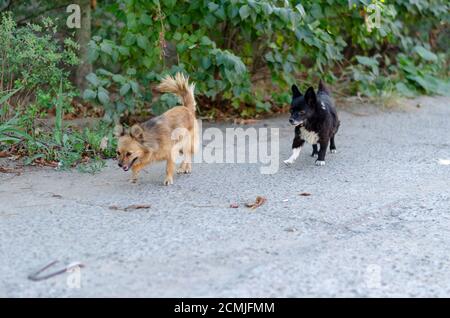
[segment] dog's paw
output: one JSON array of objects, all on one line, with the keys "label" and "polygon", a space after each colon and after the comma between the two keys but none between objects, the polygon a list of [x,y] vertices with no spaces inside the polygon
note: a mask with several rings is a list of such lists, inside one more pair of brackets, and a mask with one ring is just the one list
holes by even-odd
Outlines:
[{"label": "dog's paw", "polygon": [[287,166],[288,164],[288,166],[293,164],[293,163],[296,161],[292,159],[288,159],[283,161]]},{"label": "dog's paw", "polygon": [[332,149],[331,148],[330,153],[334,154],[338,152],[337,151],[336,149]]},{"label": "dog's paw", "polygon": [[128,181],[132,184],[136,184],[137,182],[137,178],[132,178]]},{"label": "dog's paw", "polygon": [[190,174],[192,171],[192,169],[188,168],[178,168],[176,172],[179,174]]},{"label": "dog's paw", "polygon": [[190,174],[192,171],[192,167],[190,165],[186,164],[185,165],[181,165],[177,170],[177,173],[180,174]]},{"label": "dog's paw", "polygon": [[324,166],[325,165],[325,161],[317,160],[315,162],[316,167],[317,166]]},{"label": "dog's paw", "polygon": [[166,177],[164,181],[164,185],[166,186],[174,184],[173,183],[173,178],[171,177]]},{"label": "dog's paw", "polygon": [[317,154],[319,153],[315,152],[311,154],[311,157],[315,157],[319,155]]}]

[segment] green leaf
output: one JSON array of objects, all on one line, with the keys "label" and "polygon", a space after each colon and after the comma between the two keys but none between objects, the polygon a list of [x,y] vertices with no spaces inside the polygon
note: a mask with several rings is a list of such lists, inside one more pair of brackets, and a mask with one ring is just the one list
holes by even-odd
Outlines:
[{"label": "green leaf", "polygon": [[378,65],[378,61],[374,58],[368,58],[370,57],[356,55],[357,62],[363,65],[369,66],[372,67],[377,67]]},{"label": "green leaf", "polygon": [[109,71],[106,70],[102,68],[98,69],[97,70],[97,74],[99,74],[105,76],[112,76],[113,74]]},{"label": "green leaf", "polygon": [[140,22],[144,25],[147,25],[148,26],[152,24],[152,19],[148,14],[144,13],[143,13],[140,18]]},{"label": "green leaf", "polygon": [[119,74],[116,74],[112,76],[113,81],[114,81],[118,83],[123,83],[121,82],[125,81],[125,77]]},{"label": "green leaf", "polygon": [[110,100],[109,98],[109,94],[107,90],[101,87],[99,87],[98,94],[98,98],[101,104],[104,105],[108,105]]},{"label": "green leaf", "polygon": [[119,53],[125,56],[129,56],[130,55],[130,51],[129,48],[121,46],[120,46],[118,47],[117,48]]},{"label": "green leaf", "polygon": [[426,91],[429,93],[434,92],[435,87],[421,76],[417,75],[417,76],[408,75],[407,78],[412,81],[419,85],[421,87]]},{"label": "green leaf", "polygon": [[148,48],[149,43],[147,37],[146,37],[143,35],[138,35],[137,39],[137,43],[139,47],[145,50],[149,49]]},{"label": "green leaf", "polygon": [[135,94],[138,94],[139,92],[139,87],[138,83],[134,81],[130,81],[130,83],[132,90]]},{"label": "green leaf", "polygon": [[169,8],[173,8],[175,6],[176,2],[176,0],[162,0],[162,3]]},{"label": "green leaf", "polygon": [[133,13],[128,13],[126,19],[127,17],[127,27],[130,29],[135,29],[137,26],[136,19],[136,15]]},{"label": "green leaf", "polygon": [[400,94],[404,96],[409,97],[411,98],[416,96],[415,92],[412,90],[405,84],[401,82],[400,82],[396,84],[396,89]]},{"label": "green leaf", "polygon": [[20,90],[19,88],[17,89],[16,89],[8,93],[4,96],[0,98],[0,106],[7,102],[12,96]]},{"label": "green leaf", "polygon": [[33,163],[36,159],[43,158],[45,158],[45,155],[41,153],[37,154],[36,154],[31,157],[26,158],[24,162],[25,165],[29,165]]},{"label": "green leaf", "polygon": [[60,81],[60,85],[56,102],[55,113],[55,117],[54,138],[55,140],[60,146],[62,142],[62,131],[63,111],[63,95],[62,82],[62,78]]},{"label": "green leaf", "polygon": [[434,62],[438,60],[437,55],[432,52],[421,46],[416,46],[414,49],[422,59],[429,61],[433,61]]},{"label": "green leaf", "polygon": [[214,14],[223,21],[227,20],[226,19],[226,13],[224,8],[223,6],[221,7],[217,10],[216,10]]},{"label": "green leaf", "polygon": [[20,141],[22,139],[12,136],[1,136],[0,134],[0,142],[5,143],[16,143]]},{"label": "green leaf", "polygon": [[96,48],[89,46],[88,51],[88,61],[91,63],[95,62],[98,58],[99,57],[99,53]]},{"label": "green leaf", "polygon": [[177,41],[179,41],[183,38],[182,37],[181,33],[177,32],[173,35],[173,39]]},{"label": "green leaf", "polygon": [[112,45],[110,43],[106,42],[102,42],[100,45],[100,47],[101,51],[109,55],[112,55]]},{"label": "green leaf", "polygon": [[131,76],[136,75],[136,69],[134,68],[129,68],[127,71],[127,75]]},{"label": "green leaf", "polygon": [[302,18],[303,17],[307,14],[306,13],[304,7],[303,8],[302,4],[298,3],[300,4],[297,4],[295,8],[298,10]]},{"label": "green leaf", "polygon": [[209,39],[210,38],[206,36],[202,36],[200,40],[200,44],[202,45],[209,46],[214,44],[214,42]]},{"label": "green leaf", "polygon": [[124,40],[123,40],[125,45],[127,46],[131,46],[135,43],[136,39],[136,36],[132,33],[127,33],[124,38]]},{"label": "green leaf", "polygon": [[129,91],[131,87],[132,86],[128,83],[126,83],[121,87],[119,92],[121,96],[122,96],[126,95]]},{"label": "green leaf", "polygon": [[94,91],[90,89],[86,89],[83,94],[83,99],[88,100],[92,100],[96,98],[97,96],[96,92],[94,92]]},{"label": "green leaf", "polygon": [[239,14],[242,20],[244,20],[250,15],[251,11],[250,7],[247,5],[243,5],[239,10]]},{"label": "green leaf", "polygon": [[208,5],[209,10],[212,12],[216,11],[219,7],[219,5],[213,2],[209,2]]},{"label": "green leaf", "polygon": [[100,82],[96,74],[95,73],[91,73],[87,75],[86,78],[94,87],[97,87],[100,83]]},{"label": "green leaf", "polygon": [[206,70],[210,67],[212,63],[211,64],[211,59],[207,56],[203,56],[200,61],[201,62],[201,66]]}]

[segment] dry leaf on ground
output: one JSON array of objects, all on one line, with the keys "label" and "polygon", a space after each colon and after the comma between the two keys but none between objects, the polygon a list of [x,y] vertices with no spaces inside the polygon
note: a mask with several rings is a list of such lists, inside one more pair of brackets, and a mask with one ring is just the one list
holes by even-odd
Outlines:
[{"label": "dry leaf on ground", "polygon": [[248,125],[255,124],[259,122],[260,122],[260,120],[254,119],[235,119],[234,122],[235,124],[244,125]]},{"label": "dry leaf on ground", "polygon": [[12,168],[11,168],[0,166],[0,173],[14,173],[20,175],[22,171],[23,170]]},{"label": "dry leaf on ground", "polygon": [[255,202],[253,203],[245,203],[246,207],[253,209],[255,209],[259,207],[264,204],[267,200],[266,198],[261,196],[257,196]]}]

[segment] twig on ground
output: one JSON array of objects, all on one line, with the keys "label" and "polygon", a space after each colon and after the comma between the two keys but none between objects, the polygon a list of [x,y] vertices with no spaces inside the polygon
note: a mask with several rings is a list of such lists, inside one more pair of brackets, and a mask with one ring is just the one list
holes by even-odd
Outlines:
[{"label": "twig on ground", "polygon": [[112,210],[117,210],[126,211],[142,209],[150,209],[151,207],[151,205],[145,204],[134,204],[123,208],[120,207],[115,205],[109,206],[109,209]]},{"label": "twig on ground", "polygon": [[34,273],[29,275],[28,278],[29,279],[33,281],[40,281],[45,280],[58,275],[62,274],[71,270],[75,268],[83,268],[85,265],[79,262],[74,262],[68,265],[61,269],[54,272],[52,272],[46,275],[40,276],[40,274],[44,272],[49,268],[53,266],[59,262],[57,260],[50,263]]}]

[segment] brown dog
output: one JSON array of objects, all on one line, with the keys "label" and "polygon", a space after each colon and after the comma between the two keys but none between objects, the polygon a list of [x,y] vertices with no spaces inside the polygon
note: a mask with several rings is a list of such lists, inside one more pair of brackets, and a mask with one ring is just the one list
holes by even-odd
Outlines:
[{"label": "brown dog", "polygon": [[159,91],[176,94],[181,98],[183,106],[177,106],[167,111],[163,114],[140,124],[135,124],[126,132],[122,126],[117,126],[115,133],[118,138],[118,143],[117,154],[120,167],[125,171],[132,170],[132,177],[130,181],[134,183],[137,179],[139,171],[154,161],[161,161],[165,160],[167,163],[164,184],[167,185],[173,184],[173,176],[175,168],[175,160],[178,154],[182,153],[184,158],[177,172],[182,173],[190,173],[192,170],[192,156],[196,152],[198,143],[198,125],[195,115],[195,109],[196,105],[194,95],[195,84],[188,84],[188,79],[182,73],[177,73],[175,77],[167,76],[162,81],[157,87]]}]

